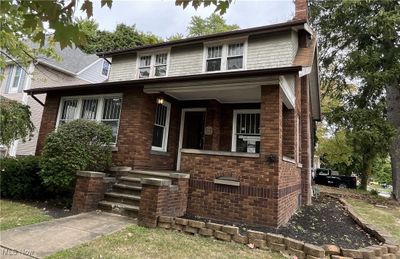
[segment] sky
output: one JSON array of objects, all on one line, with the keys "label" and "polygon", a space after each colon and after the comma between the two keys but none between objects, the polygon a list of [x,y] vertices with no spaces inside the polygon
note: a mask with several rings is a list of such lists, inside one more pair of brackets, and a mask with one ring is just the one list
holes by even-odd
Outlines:
[{"label": "sky", "polygon": [[[111,9],[105,6],[101,9],[99,1],[94,1],[93,17],[99,24],[100,29],[112,31],[120,23],[124,23],[130,25],[136,24],[136,28],[141,31],[152,33],[165,38],[177,33],[187,34],[187,27],[192,16],[197,15],[204,18],[212,14],[215,9],[214,6],[205,8],[201,7],[196,10],[191,6],[184,9],[180,6],[175,6],[175,0],[113,0],[113,4]],[[291,19],[294,13],[294,7],[293,0],[234,0],[234,1],[223,17],[226,19],[228,24],[236,24],[243,28],[255,27],[275,23],[284,22]],[[83,13],[79,12],[76,14],[83,17]]]}]

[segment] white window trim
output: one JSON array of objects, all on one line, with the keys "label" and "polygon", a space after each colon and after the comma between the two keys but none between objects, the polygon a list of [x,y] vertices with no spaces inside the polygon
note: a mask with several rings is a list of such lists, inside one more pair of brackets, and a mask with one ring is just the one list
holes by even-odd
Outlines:
[{"label": "white window trim", "polygon": [[[164,127],[162,145],[162,147],[152,146],[151,149],[152,150],[154,151],[167,152],[168,141],[169,133],[170,119],[171,103],[164,101],[163,105],[167,107],[166,121],[166,125]],[[154,126],[154,121],[153,123],[153,128]],[[154,135],[154,132],[153,133]]]},{"label": "white window trim", "polygon": [[[170,61],[170,49],[161,49],[156,51],[148,52],[140,52],[137,54],[136,67],[136,71],[135,75],[136,79],[140,79],[157,78],[167,77],[169,73]],[[155,76],[155,69],[156,55],[160,55],[158,54],[167,54],[166,72],[166,76]],[[141,78],[139,77],[140,73],[139,68],[140,70],[140,58],[143,56],[151,56],[150,65],[150,73],[148,78]]]},{"label": "white window trim", "polygon": [[[238,109],[233,111],[233,118],[232,134],[231,151],[234,152],[236,152],[236,146],[237,142],[236,138],[236,134],[237,126],[236,128],[237,122],[237,114],[260,114],[260,109]],[[261,123],[261,119],[260,117],[260,121]]]},{"label": "white window trim", "polygon": [[[247,57],[248,41],[248,37],[240,37],[242,38],[237,38],[221,41],[212,41],[206,42],[204,43],[203,52],[203,60],[202,69],[203,73],[215,73],[224,72],[235,71],[239,71],[247,69]],[[231,44],[235,44],[236,43],[243,43],[243,67],[240,69],[232,69],[228,70],[227,67],[227,62],[229,45]],[[216,71],[207,71],[206,69],[207,67],[208,47],[218,46],[222,46],[221,69],[222,70]]]},{"label": "white window trim", "polygon": [[[74,120],[80,119],[81,112],[82,106],[82,100],[85,99],[99,99],[96,113],[96,117],[93,121],[101,122],[102,120],[102,112],[104,104],[104,99],[110,97],[117,97],[121,98],[121,109],[120,114],[119,116],[121,116],[123,101],[123,97],[122,93],[113,93],[115,94],[94,95],[90,95],[70,96],[64,96],[60,98],[60,99],[57,118],[56,125],[56,131],[59,126],[60,119],[62,114],[63,104],[65,100],[78,100],[77,108],[76,108],[73,121]],[[112,143],[112,145],[116,145],[118,141],[118,135],[120,123],[120,117],[119,117],[118,122],[119,120],[116,135],[116,139],[115,143]]]},{"label": "white window trim", "polygon": [[[21,80],[23,76],[22,74],[25,73],[24,69],[21,67],[17,65],[12,65],[13,67],[11,77],[12,75],[12,79],[10,80],[10,84],[8,86],[7,93],[18,93],[18,91],[20,88]],[[21,73],[19,78],[18,81],[17,87],[13,87],[15,79],[16,72],[19,67],[21,69]]]}]

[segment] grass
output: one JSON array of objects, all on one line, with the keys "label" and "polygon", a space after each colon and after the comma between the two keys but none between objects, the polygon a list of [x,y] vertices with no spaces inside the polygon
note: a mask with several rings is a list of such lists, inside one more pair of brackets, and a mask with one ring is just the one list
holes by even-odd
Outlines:
[{"label": "grass", "polygon": [[46,214],[41,210],[37,208],[20,202],[16,202],[5,200],[0,200],[0,230],[4,230],[26,225],[33,224],[53,219],[52,217]]},{"label": "grass", "polygon": [[387,208],[377,207],[363,200],[350,198],[345,199],[352,205],[358,214],[370,223],[380,228],[387,233],[390,234],[400,243],[400,207],[392,206]]},{"label": "grass", "polygon": [[66,258],[192,258],[284,258],[280,254],[258,249],[251,249],[244,245],[233,243],[219,241],[215,239],[189,235],[182,233],[161,229],[149,229],[133,225],[123,230],[108,236],[102,237],[77,247],[59,252],[47,258],[51,259]]}]

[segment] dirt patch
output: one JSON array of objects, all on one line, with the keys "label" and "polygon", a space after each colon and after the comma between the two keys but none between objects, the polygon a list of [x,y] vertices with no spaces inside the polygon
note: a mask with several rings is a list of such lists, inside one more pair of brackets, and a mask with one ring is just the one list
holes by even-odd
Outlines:
[{"label": "dirt patch", "polygon": [[[378,240],[367,233],[358,225],[352,219],[339,201],[331,197],[322,194],[318,199],[313,199],[313,206],[303,206],[291,219],[286,226],[279,227],[279,228],[259,226],[254,226],[242,224],[236,224],[243,233],[249,229],[265,232],[282,234],[282,235],[305,241],[305,242],[317,245],[331,244],[335,244],[345,248],[355,249],[375,244],[379,244]],[[186,218],[206,221],[211,221],[204,218],[200,218],[187,215]],[[223,224],[230,224],[226,222],[211,220],[213,222]]]},{"label": "dirt patch", "polygon": [[43,211],[54,218],[60,218],[69,216],[74,215],[68,207],[70,206],[66,206],[65,201],[54,200],[50,200],[48,201],[42,201],[24,202],[27,204],[35,207],[42,210]]},{"label": "dirt patch", "polygon": [[400,206],[400,202],[395,200],[392,198],[387,198],[376,195],[373,195],[369,192],[360,190],[350,189],[344,189],[326,186],[320,185],[315,185],[315,187],[319,189],[321,193],[325,193],[337,196],[338,197],[344,197],[344,198],[348,197],[356,199],[360,199],[365,201],[378,207],[381,206],[393,208],[397,208]]}]

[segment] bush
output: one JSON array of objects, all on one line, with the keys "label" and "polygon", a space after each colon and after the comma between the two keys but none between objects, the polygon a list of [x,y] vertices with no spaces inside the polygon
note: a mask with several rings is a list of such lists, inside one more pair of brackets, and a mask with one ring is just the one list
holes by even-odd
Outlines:
[{"label": "bush", "polygon": [[35,199],[44,197],[46,195],[46,191],[41,178],[39,174],[40,170],[39,163],[39,157],[31,156],[15,158],[2,158],[0,161],[0,168],[1,170],[0,177],[1,197],[13,199]]},{"label": "bush", "polygon": [[45,184],[51,191],[58,192],[73,191],[77,172],[83,170],[102,171],[110,165],[111,161],[111,151],[112,131],[110,126],[92,121],[82,120],[76,120],[62,125],[54,132],[50,134],[46,140],[42,155],[41,164],[41,175]]}]

